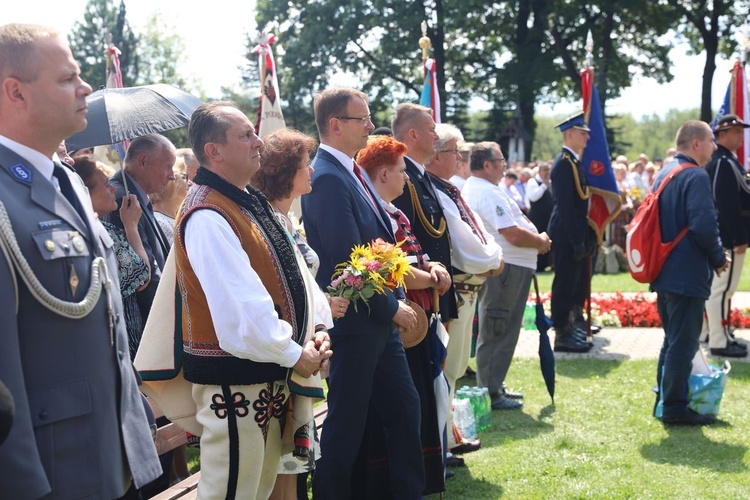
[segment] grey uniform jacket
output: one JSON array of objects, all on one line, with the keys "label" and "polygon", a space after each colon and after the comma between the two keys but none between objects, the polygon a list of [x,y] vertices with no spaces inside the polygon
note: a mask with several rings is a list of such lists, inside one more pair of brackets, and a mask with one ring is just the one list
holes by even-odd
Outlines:
[{"label": "grey uniform jacket", "polygon": [[16,403],[16,416],[10,435],[0,447],[0,497],[16,499],[37,498],[116,498],[123,495],[130,484],[130,474],[138,487],[158,477],[161,470],[130,359],[117,276],[117,265],[112,249],[113,242],[99,221],[95,220],[89,196],[80,178],[71,171],[66,172],[86,213],[85,223],[60,192],[26,160],[0,145],[0,195],[22,254],[41,283],[53,296],[66,301],[82,301],[89,287],[92,261],[96,256],[104,256],[114,285],[110,288],[116,315],[114,333],[110,333],[106,293],[102,294],[93,310],[81,319],[71,320],[52,312],[35,300],[17,272],[18,293],[16,297],[8,261],[0,254],[0,378],[9,388]]}]

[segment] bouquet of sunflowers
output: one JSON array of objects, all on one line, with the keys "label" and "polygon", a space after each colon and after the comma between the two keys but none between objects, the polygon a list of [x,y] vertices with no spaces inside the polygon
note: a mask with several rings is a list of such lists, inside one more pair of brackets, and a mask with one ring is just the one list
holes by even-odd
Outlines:
[{"label": "bouquet of sunflowers", "polygon": [[400,247],[403,242],[394,245],[379,238],[366,245],[358,245],[354,247],[350,255],[349,260],[338,265],[331,284],[328,288],[330,295],[349,298],[357,312],[357,301],[361,299],[366,304],[375,293],[384,294],[386,289],[393,290],[398,287],[405,287],[404,280],[406,274],[411,272],[411,267],[404,252]]}]

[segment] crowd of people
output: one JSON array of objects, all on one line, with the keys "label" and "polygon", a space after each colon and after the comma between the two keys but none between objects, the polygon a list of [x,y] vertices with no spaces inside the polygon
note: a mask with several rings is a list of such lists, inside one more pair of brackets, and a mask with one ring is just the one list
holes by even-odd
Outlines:
[{"label": "crowd of people", "polygon": [[[563,151],[551,162],[509,167],[499,143],[467,143],[457,126],[435,123],[431,109],[411,103],[396,107],[390,126],[375,130],[366,94],[349,87],[327,88],[313,102],[318,138],[285,128],[260,139],[250,119],[231,102],[217,101],[199,106],[189,121],[190,149],[178,149],[165,137],[153,133],[132,139],[120,169],[114,172],[90,155],[66,151],[64,139],[86,127],[86,97],[91,93],[63,37],[49,28],[27,25],[0,26],[0,193],[4,257],[0,262],[0,312],[5,321],[0,359],[0,401],[12,399],[15,416],[0,448],[0,490],[14,498],[145,498],[188,475],[185,446],[158,457],[151,434],[153,419],[132,363],[157,336],[175,336],[175,332],[148,328],[150,314],[162,314],[156,296],[170,296],[177,331],[175,356],[182,370],[165,378],[188,383],[189,414],[202,461],[198,497],[306,498],[307,474],[312,473],[314,498],[416,498],[445,491],[451,467],[466,466],[460,455],[480,449],[482,442],[461,436],[450,409],[458,380],[467,373],[476,317],[476,382],[489,391],[493,411],[521,410],[524,394],[511,390],[507,381],[534,272],[554,268],[551,300],[556,352],[582,353],[592,348],[583,310],[599,243],[587,220],[590,190],[579,158],[590,136],[582,113],[559,123]],[[698,342],[705,305],[711,353],[729,356],[747,354],[726,325],[727,303],[736,287],[750,232],[750,189],[736,157],[738,131],[750,126],[729,115],[713,130],[701,122],[688,122],[677,132],[676,147],[663,162],[614,160],[625,207],[632,207],[678,165],[690,166],[663,192],[662,228],[665,241],[687,226],[693,236],[680,241],[654,284],[666,335],[657,374],[665,424],[703,424],[712,421],[687,407],[687,379]],[[376,241],[401,246],[411,266],[404,287],[385,287],[364,305],[327,293],[339,264],[347,262],[353,249]],[[313,407],[327,386],[328,411],[321,437],[315,427]],[[401,335],[425,324],[422,340],[405,347]],[[301,214],[291,214],[292,203],[301,196]],[[426,328],[429,317],[441,328]]]}]

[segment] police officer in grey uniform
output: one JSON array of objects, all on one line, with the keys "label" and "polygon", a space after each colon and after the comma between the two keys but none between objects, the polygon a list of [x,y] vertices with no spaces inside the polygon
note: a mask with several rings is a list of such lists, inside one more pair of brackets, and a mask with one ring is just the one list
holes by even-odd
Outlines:
[{"label": "police officer in grey uniform", "polygon": [[59,162],[55,151],[62,140],[86,127],[86,98],[92,88],[81,80],[78,67],[64,38],[53,30],[42,26],[10,24],[0,28],[0,229],[3,250],[0,254],[0,378],[8,387],[16,405],[12,430],[0,448],[0,495],[4,498],[119,498],[159,476],[161,470],[128,351],[112,241],[94,214],[90,200],[80,177]]}]

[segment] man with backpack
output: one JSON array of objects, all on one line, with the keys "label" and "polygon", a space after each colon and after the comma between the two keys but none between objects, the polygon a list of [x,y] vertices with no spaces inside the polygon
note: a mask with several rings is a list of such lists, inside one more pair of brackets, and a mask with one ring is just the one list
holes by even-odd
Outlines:
[{"label": "man with backpack", "polygon": [[658,199],[661,225],[661,241],[673,241],[683,229],[687,227],[687,233],[671,251],[651,288],[657,292],[657,306],[665,333],[657,368],[657,380],[663,403],[662,422],[666,425],[703,425],[712,423],[715,417],[696,413],[688,407],[688,381],[691,371],[693,358],[699,347],[704,303],[709,296],[713,272],[719,275],[728,267],[730,261],[724,252],[719,237],[716,213],[714,209],[708,175],[703,169],[691,167],[707,164],[716,147],[713,141],[713,132],[706,123],[699,121],[688,121],[681,126],[676,135],[677,153],[672,161],[663,167],[654,181],[654,192],[674,168],[690,164],[671,179]]},{"label": "man with backpack", "polygon": [[701,335],[708,338],[711,355],[728,357],[745,357],[747,353],[747,345],[736,340],[729,329],[730,301],[738,286],[748,244],[750,240],[750,178],[737,157],[737,152],[742,146],[746,128],[750,126],[735,115],[730,114],[721,117],[716,124],[714,131],[717,147],[710,162],[706,166],[717,211],[720,237],[725,250],[729,252],[732,262],[727,272],[713,280],[710,297],[706,302],[707,328]]}]

